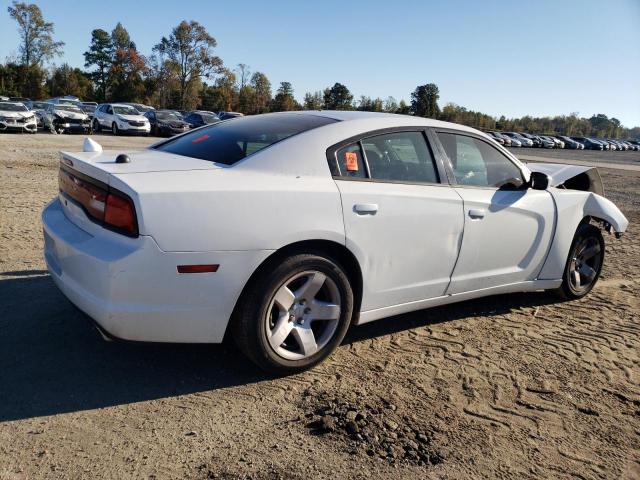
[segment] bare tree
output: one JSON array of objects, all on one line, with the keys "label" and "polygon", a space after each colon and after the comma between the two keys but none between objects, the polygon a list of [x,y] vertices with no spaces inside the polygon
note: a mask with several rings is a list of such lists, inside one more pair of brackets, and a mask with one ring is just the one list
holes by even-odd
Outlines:
[{"label": "bare tree", "polygon": [[10,15],[18,24],[21,39],[20,52],[22,63],[28,66],[37,65],[41,66],[46,61],[57,55],[61,55],[64,42],[55,42],[53,39],[54,28],[52,22],[45,22],[40,9],[37,5],[33,4],[21,3],[14,1],[12,6],[7,7]]}]

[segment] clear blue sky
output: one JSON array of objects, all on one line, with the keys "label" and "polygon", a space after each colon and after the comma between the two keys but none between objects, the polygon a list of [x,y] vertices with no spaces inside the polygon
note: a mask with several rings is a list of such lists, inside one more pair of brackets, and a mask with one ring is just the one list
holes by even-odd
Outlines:
[{"label": "clear blue sky", "polygon": [[[579,113],[582,117],[598,113],[617,117],[626,126],[640,126],[640,0],[632,0],[444,1],[369,0],[272,1],[112,0],[105,1],[35,0],[48,20],[55,23],[55,38],[66,42],[64,56],[55,61],[83,67],[83,52],[87,49],[92,28],[110,30],[121,20],[142,53],[149,54],[153,45],[183,19],[200,21],[218,41],[217,53],[229,67],[241,62],[267,74],[275,89],[280,81],[290,81],[299,100],[306,92],[320,90],[338,81],[346,85],[356,95],[410,100],[410,92],[419,84],[434,82],[440,87],[440,105],[450,102],[494,115],[519,116]],[[18,40],[15,24],[7,13],[8,0],[0,0],[0,61],[17,52]]]}]

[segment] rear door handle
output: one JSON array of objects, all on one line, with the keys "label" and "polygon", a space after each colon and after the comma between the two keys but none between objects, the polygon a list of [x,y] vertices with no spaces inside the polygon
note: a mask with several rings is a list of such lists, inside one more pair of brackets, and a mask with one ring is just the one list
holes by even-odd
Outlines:
[{"label": "rear door handle", "polygon": [[483,219],[485,215],[485,210],[483,209],[470,209],[468,213],[470,218],[475,219]]},{"label": "rear door handle", "polygon": [[376,204],[355,204],[353,208],[355,213],[359,215],[374,215],[377,213],[378,209],[378,205]]}]

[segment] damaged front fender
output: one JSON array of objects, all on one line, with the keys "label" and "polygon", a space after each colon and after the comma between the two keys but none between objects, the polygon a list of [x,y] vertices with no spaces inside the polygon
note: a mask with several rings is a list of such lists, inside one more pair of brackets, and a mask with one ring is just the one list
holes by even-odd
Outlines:
[{"label": "damaged front fender", "polygon": [[618,237],[627,230],[628,220],[613,202],[593,192],[576,190],[570,190],[552,187],[548,189],[555,201],[557,214],[554,238],[546,261],[538,277],[540,279],[561,279],[566,264],[570,248],[577,228],[586,218],[604,222],[608,230],[613,230]]},{"label": "damaged front fender", "polygon": [[544,173],[549,176],[551,180],[549,185],[553,187],[575,190],[589,191],[604,197],[604,188],[603,183],[597,168],[586,166],[558,164],[544,163],[530,163],[526,166],[532,171]]}]

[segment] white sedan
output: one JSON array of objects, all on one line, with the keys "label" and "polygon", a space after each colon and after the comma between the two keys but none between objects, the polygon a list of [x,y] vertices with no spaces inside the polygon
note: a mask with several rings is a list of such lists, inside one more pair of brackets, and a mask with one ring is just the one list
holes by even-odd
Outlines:
[{"label": "white sedan", "polygon": [[37,121],[35,113],[29,110],[23,103],[17,102],[0,101],[0,131],[15,131],[33,133],[37,133]]},{"label": "white sedan", "polygon": [[616,206],[604,197],[598,170],[582,167],[546,164],[525,165],[481,132],[468,127],[416,117],[358,112],[318,111],[279,113],[237,118],[196,129],[137,152],[104,151],[89,139],[84,153],[62,152],[59,173],[60,195],[43,209],[45,258],[52,278],[64,294],[93,319],[104,336],[138,341],[218,343],[226,336],[233,338],[245,354],[264,369],[284,373],[310,368],[328,356],[342,341],[349,326],[429,307],[501,293],[552,289],[568,299],[584,297],[596,284],[604,259],[604,243],[600,227],[621,236],[629,223]]}]

